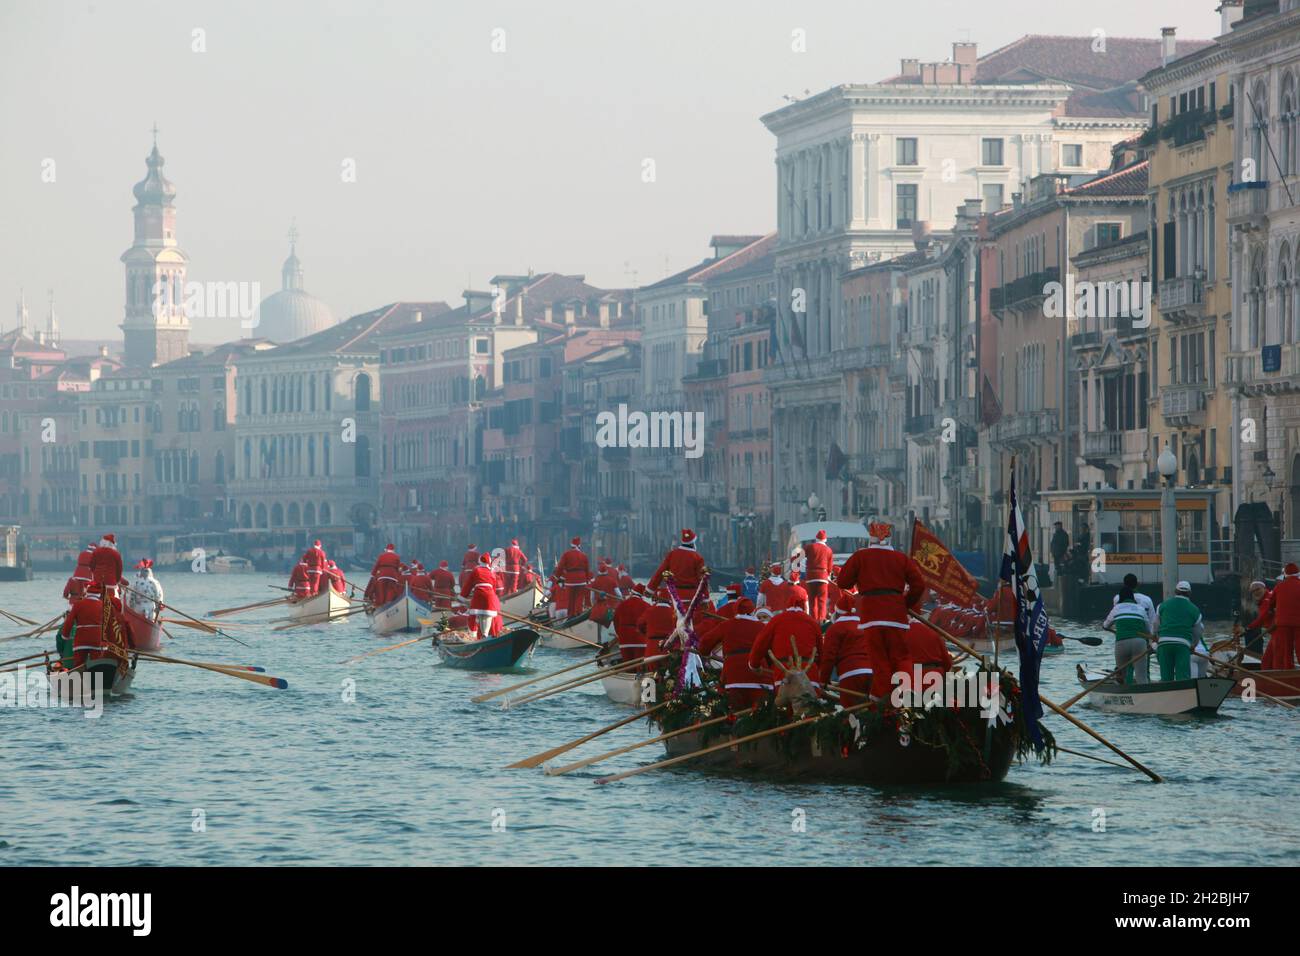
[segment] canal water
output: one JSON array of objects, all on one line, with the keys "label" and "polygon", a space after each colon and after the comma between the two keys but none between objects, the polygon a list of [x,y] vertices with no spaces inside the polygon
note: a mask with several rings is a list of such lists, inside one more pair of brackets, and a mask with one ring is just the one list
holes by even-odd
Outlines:
[{"label": "canal water", "polygon": [[[229,628],[250,647],[175,626],[165,653],[189,659],[257,664],[290,683],[282,692],[192,668],[141,662],[132,698],[111,702],[98,720],[75,711],[0,707],[0,865],[533,864],[1193,865],[1294,864],[1300,842],[1295,796],[1300,790],[1300,713],[1268,702],[1228,701],[1215,719],[1182,719],[1110,716],[1080,704],[1071,711],[1167,780],[1153,785],[1142,774],[1063,753],[1052,766],[1017,765],[1001,785],[939,789],[880,789],[848,785],[781,784],[713,776],[686,768],[652,772],[605,787],[594,786],[596,776],[657,760],[663,753],[654,745],[562,778],[504,765],[588,732],[627,715],[591,686],[509,710],[469,697],[524,678],[443,670],[427,642],[348,665],[343,659],[399,639],[374,638],[359,618],[279,632],[266,622],[285,613],[276,609],[228,618],[245,626]],[[268,599],[279,577],[160,574],[169,603],[191,614]],[[1110,636],[1087,624],[1058,621],[1062,633],[1106,635],[1102,649],[1075,644],[1043,664],[1042,691],[1059,703],[1076,693],[1075,662],[1107,666]],[[61,611],[63,578],[47,574],[27,583],[0,584],[0,607],[41,622]],[[1046,721],[1064,747],[1113,756],[1081,732],[1050,714]],[[574,759],[646,737],[639,720],[571,753]],[[35,652],[53,643],[44,638],[0,643],[0,661]],[[581,657],[541,648],[530,665],[555,670]]]}]

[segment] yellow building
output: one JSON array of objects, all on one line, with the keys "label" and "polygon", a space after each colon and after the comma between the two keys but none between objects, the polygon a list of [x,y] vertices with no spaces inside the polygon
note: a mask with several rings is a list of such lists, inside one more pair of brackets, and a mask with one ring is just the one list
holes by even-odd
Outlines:
[{"label": "yellow building", "polygon": [[1149,430],[1146,462],[1151,482],[1158,481],[1156,461],[1166,443],[1179,461],[1178,485],[1215,491],[1202,529],[1193,529],[1213,540],[1232,515],[1232,399],[1225,380],[1224,356],[1229,349],[1232,305],[1228,218],[1228,186],[1232,182],[1234,110],[1229,79],[1230,54],[1216,43],[1147,74],[1141,82],[1152,99],[1152,125],[1141,141],[1150,159],[1149,188],[1151,206],[1150,271],[1153,288],[1148,344],[1150,353]]}]

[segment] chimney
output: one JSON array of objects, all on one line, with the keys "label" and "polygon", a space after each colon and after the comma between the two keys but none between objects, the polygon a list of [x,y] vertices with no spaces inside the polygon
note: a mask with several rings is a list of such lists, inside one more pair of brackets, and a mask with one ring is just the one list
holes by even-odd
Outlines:
[{"label": "chimney", "polygon": [[1162,67],[1166,66],[1176,58],[1176,41],[1175,37],[1176,27],[1163,27],[1161,33],[1161,57]]},{"label": "chimney", "polygon": [[1224,0],[1217,9],[1221,17],[1220,35],[1228,34],[1241,19],[1243,15],[1243,0]]},{"label": "chimney", "polygon": [[952,47],[952,63],[973,68],[977,65],[977,44],[972,42],[953,42]]},{"label": "chimney", "polygon": [[1021,192],[1012,193],[1012,201],[1013,209],[1018,210],[1022,208],[1022,201],[1023,197]]},{"label": "chimney", "polygon": [[915,58],[902,58],[900,64],[900,75],[905,78],[919,77],[921,75],[920,60]]},{"label": "chimney", "polygon": [[524,320],[523,297],[522,292],[514,298],[514,324],[522,327]]}]

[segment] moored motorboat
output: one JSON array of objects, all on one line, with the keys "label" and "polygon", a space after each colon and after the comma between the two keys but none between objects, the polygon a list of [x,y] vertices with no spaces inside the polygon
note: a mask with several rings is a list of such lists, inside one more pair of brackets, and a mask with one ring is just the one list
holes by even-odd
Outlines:
[{"label": "moored motorboat", "polygon": [[376,634],[405,633],[419,632],[421,628],[421,619],[427,619],[432,612],[430,606],[416,599],[410,592],[409,586],[402,595],[384,605],[367,611],[370,629]]},{"label": "moored motorboat", "polygon": [[[1200,714],[1215,714],[1236,683],[1232,678],[1204,677],[1185,680],[1156,682],[1129,685],[1112,682],[1101,683],[1084,700],[1090,705],[1105,712],[1153,715]],[[1106,675],[1099,673],[1087,673],[1080,664],[1077,669],[1078,680],[1085,686],[1096,683]]]},{"label": "moored motorboat", "polygon": [[252,561],[247,558],[238,556],[221,554],[207,560],[207,572],[212,573],[223,574],[252,573],[256,570]]},{"label": "moored motorboat", "polygon": [[539,636],[537,631],[524,627],[508,630],[496,638],[467,639],[472,633],[450,631],[434,640],[433,646],[445,666],[467,670],[502,670],[517,666],[520,660],[531,655]]},{"label": "moored motorboat", "polygon": [[314,595],[292,601],[289,607],[291,619],[299,623],[321,623],[339,617],[352,605],[346,596],[328,587]]}]

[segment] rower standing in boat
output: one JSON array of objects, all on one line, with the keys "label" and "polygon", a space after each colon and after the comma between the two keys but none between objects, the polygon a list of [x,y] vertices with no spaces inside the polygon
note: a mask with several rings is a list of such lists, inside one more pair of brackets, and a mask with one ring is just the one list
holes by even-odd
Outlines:
[{"label": "rower standing in boat", "polygon": [[1203,635],[1204,630],[1201,612],[1190,599],[1191,585],[1186,581],[1179,581],[1176,587],[1175,595],[1163,601],[1157,610],[1158,632],[1157,658],[1162,682],[1190,679],[1191,650]]},{"label": "rower standing in boat", "polygon": [[396,599],[403,592],[400,579],[402,562],[392,543],[388,543],[383,553],[380,554],[372,568],[370,581],[367,587],[365,597],[376,607],[380,607]]},{"label": "rower standing in boat", "polygon": [[1287,563],[1272,592],[1272,608],[1273,624],[1268,648],[1271,669],[1288,670],[1296,667],[1295,659],[1300,633],[1300,566],[1294,563]]},{"label": "rower standing in boat", "polygon": [[846,706],[865,700],[869,695],[872,679],[871,657],[866,634],[859,626],[861,620],[856,611],[854,598],[844,593],[840,599],[835,618],[823,636],[820,668],[821,682],[827,684],[834,680],[838,685],[851,693],[842,695],[841,702]]},{"label": "rower standing in boat", "polygon": [[624,595],[630,594],[634,586],[635,582],[624,564],[621,563],[617,565],[617,577],[620,589]]},{"label": "rower standing in boat", "polygon": [[566,599],[565,608],[567,616],[571,618],[581,614],[587,605],[588,587],[591,577],[588,556],[581,550],[581,537],[574,537],[569,548],[559,558],[556,568],[556,578],[563,586]]},{"label": "rower standing in boat", "polygon": [[[1148,618],[1151,625],[1147,632],[1154,634],[1157,622],[1155,605],[1151,598],[1138,590],[1139,583],[1135,574],[1127,573],[1122,580],[1122,588],[1132,591],[1134,600],[1142,609]],[[1118,593],[1113,599],[1113,604],[1120,602]]]},{"label": "rower standing in boat", "polygon": [[449,561],[441,560],[438,567],[432,573],[433,594],[434,606],[440,609],[450,609],[457,583],[456,575],[449,568]]},{"label": "rower standing in boat", "polygon": [[126,597],[126,602],[135,613],[149,621],[155,621],[161,612],[161,603],[164,599],[163,587],[154,576],[152,570],[152,559],[144,558],[137,565],[137,574]]},{"label": "rower standing in boat", "polygon": [[108,598],[115,608],[120,609],[121,604],[117,589],[123,578],[123,562],[115,543],[115,536],[111,533],[105,533],[92,554],[90,561],[93,582],[101,585],[103,595]]},{"label": "rower standing in boat", "polygon": [[648,587],[652,590],[660,589],[666,576],[670,576],[679,597],[683,602],[690,602],[707,570],[705,562],[697,550],[697,538],[692,529],[681,529],[679,545],[669,550],[648,582]]},{"label": "rower standing in boat", "polygon": [[639,622],[642,616],[651,605],[645,599],[645,586],[639,583],[633,585],[632,591],[618,605],[614,612],[613,626],[623,661],[629,661],[643,656],[645,648],[644,636],[639,627]]},{"label": "rower standing in boat", "polygon": [[648,657],[658,656],[661,652],[661,644],[675,632],[677,624],[677,616],[672,604],[670,594],[666,588],[662,588],[656,593],[654,603],[649,605],[638,620],[638,626],[644,645],[641,656]]},{"label": "rower standing in boat", "polygon": [[621,591],[613,567],[603,562],[591,585],[594,602],[589,619],[602,627],[608,626],[612,621],[615,610],[623,595]]},{"label": "rower standing in boat", "polygon": [[469,573],[477,568],[479,564],[479,553],[474,543],[470,543],[462,558],[462,564],[458,582],[458,587],[463,588]]},{"label": "rower standing in boat", "polygon": [[519,545],[518,539],[512,538],[509,545],[504,551],[504,589],[507,594],[513,594],[524,586],[521,582],[522,574],[527,563],[526,555]]},{"label": "rower standing in boat", "polygon": [[432,606],[433,600],[433,582],[432,575],[426,571],[419,562],[415,562],[415,569],[408,582],[411,595],[418,601],[426,605]]},{"label": "rower standing in boat", "polygon": [[91,544],[79,553],[74,571],[65,585],[63,596],[70,604],[84,596],[87,587],[93,578],[90,564],[95,545]]},{"label": "rower standing in boat", "polygon": [[1154,609],[1149,610],[1138,602],[1134,589],[1126,584],[1115,598],[1112,608],[1101,627],[1115,633],[1114,657],[1116,669],[1124,669],[1116,675],[1116,682],[1124,684],[1145,684],[1150,682],[1149,669],[1149,636],[1157,631]]},{"label": "rower standing in boat", "polygon": [[788,674],[795,671],[805,671],[815,689],[821,687],[817,665],[822,638],[821,626],[800,606],[791,606],[771,618],[757,635],[748,658],[748,668],[765,676],[770,674],[774,689],[778,691]]},{"label": "rower standing in boat", "polygon": [[479,566],[468,573],[465,577],[461,587],[461,598],[469,598],[469,612],[472,618],[471,629],[477,632],[480,638],[489,636],[494,637],[499,636],[501,632],[500,604],[496,591],[496,576],[491,564],[492,559],[490,554],[484,553],[480,558]]},{"label": "rower standing in boat", "polygon": [[306,562],[300,559],[293,567],[288,583],[289,588],[296,599],[301,599],[311,595],[311,585]]},{"label": "rower standing in boat", "polygon": [[310,589],[309,593],[315,595],[322,590],[324,580],[323,576],[326,568],[328,559],[321,545],[320,540],[314,540],[312,546],[305,551],[302,560],[306,565]]},{"label": "rower standing in boat", "polygon": [[346,583],[343,573],[334,560],[330,559],[327,563],[326,574],[331,588],[337,593],[341,594],[345,591]]},{"label": "rower standing in boat", "polygon": [[808,610],[812,617],[819,622],[825,621],[834,605],[828,604],[829,585],[834,563],[834,555],[830,547],[826,544],[827,536],[824,528],[816,532],[815,540],[804,547],[805,575],[804,588],[808,596],[809,605]]},{"label": "rower standing in boat", "polygon": [[1234,624],[1233,637],[1240,640],[1244,637],[1243,647],[1258,656],[1265,652],[1264,641],[1264,630],[1272,630],[1274,608],[1272,592],[1263,581],[1256,580],[1249,585],[1248,596],[1254,603],[1256,613],[1253,619],[1243,631],[1239,623]]},{"label": "rower standing in boat", "polygon": [[729,707],[733,712],[760,704],[773,689],[772,681],[750,666],[749,661],[753,647],[764,626],[756,617],[753,602],[743,596],[728,606],[734,606],[736,612],[734,618],[719,622],[698,644],[698,652],[703,660],[720,648],[723,656],[721,679]]},{"label": "rower standing in boat", "polygon": [[894,550],[891,543],[893,526],[882,522],[872,522],[869,526],[869,547],[858,550],[845,562],[839,575],[839,585],[844,588],[857,588],[856,608],[861,621],[859,625],[867,634],[872,660],[873,677],[871,694],[876,700],[889,696],[895,672],[910,673],[911,661],[906,635],[909,628],[908,612],[919,608],[925,596],[926,586],[919,566],[910,556]]}]

